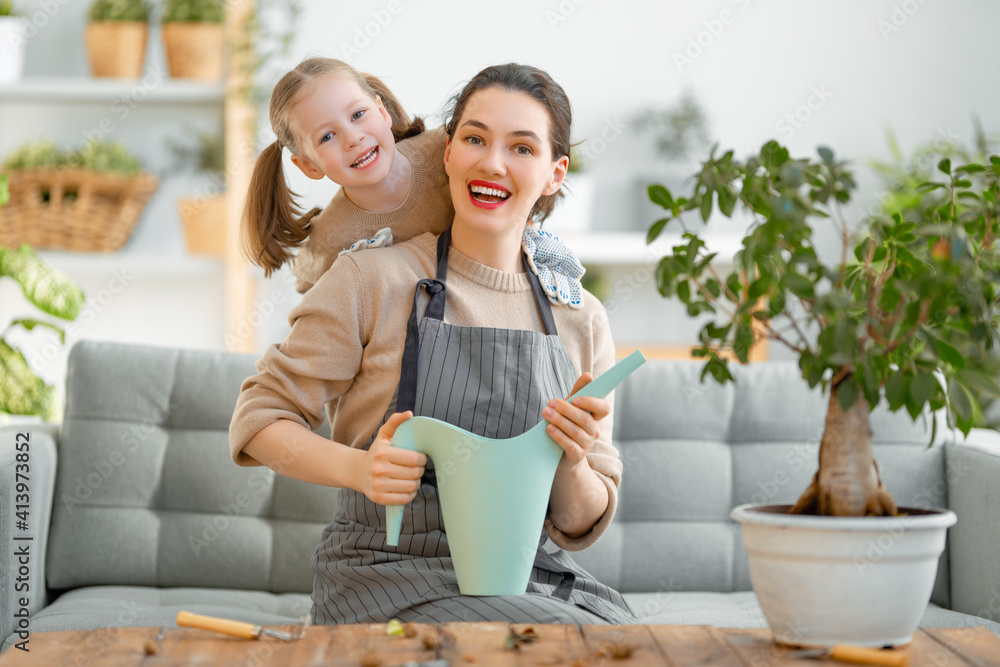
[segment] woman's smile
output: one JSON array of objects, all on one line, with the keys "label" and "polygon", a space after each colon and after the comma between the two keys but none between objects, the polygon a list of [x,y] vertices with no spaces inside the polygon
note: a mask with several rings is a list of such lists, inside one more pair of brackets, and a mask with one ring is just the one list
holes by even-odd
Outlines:
[{"label": "woman's smile", "polygon": [[470,183],[468,188],[470,197],[474,205],[480,208],[489,209],[497,209],[509,199],[511,195],[510,191],[497,183],[479,180],[475,180]]}]

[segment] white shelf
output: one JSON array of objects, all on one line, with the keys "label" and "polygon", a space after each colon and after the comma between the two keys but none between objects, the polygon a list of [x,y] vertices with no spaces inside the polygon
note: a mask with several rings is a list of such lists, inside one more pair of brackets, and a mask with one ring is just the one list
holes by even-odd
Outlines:
[{"label": "white shelf", "polygon": [[29,77],[12,84],[0,85],[0,102],[112,102],[116,100],[172,104],[185,103],[202,103],[211,104],[222,103],[224,96],[224,86],[220,83],[213,84],[194,81],[170,79],[164,73],[161,77],[148,74],[138,79],[125,79],[90,77]]},{"label": "white shelf", "polygon": [[[622,265],[627,266],[649,264],[657,261],[671,250],[673,246],[687,242],[678,234],[661,234],[652,245],[646,245],[646,232],[588,232],[586,233],[568,233],[560,234],[560,238],[575,252],[581,263],[596,265]],[[708,251],[718,253],[718,260],[725,263],[731,263],[736,252],[741,249],[743,236],[735,234],[702,234]]]},{"label": "white shelf", "polygon": [[38,251],[39,257],[70,277],[80,279],[112,274],[117,271],[122,272],[140,279],[182,279],[203,276],[222,275],[222,262],[220,258],[182,254],[154,254],[125,250],[114,253],[84,253],[53,251]]}]

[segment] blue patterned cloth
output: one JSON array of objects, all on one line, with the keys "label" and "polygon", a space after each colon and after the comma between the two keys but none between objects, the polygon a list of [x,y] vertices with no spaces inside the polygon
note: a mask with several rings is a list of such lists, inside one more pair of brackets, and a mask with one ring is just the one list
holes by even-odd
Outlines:
[{"label": "blue patterned cloth", "polygon": [[338,253],[338,257],[362,250],[383,247],[388,247],[392,245],[393,241],[392,232],[388,226],[377,231],[375,236],[369,239],[360,239],[347,248]]},{"label": "blue patterned cloth", "polygon": [[542,287],[551,303],[558,305],[567,305],[572,308],[579,309],[583,306],[581,278],[586,271],[575,255],[563,241],[553,234],[538,229],[529,223],[525,225],[522,237],[522,246],[527,256],[530,269],[538,276]]}]

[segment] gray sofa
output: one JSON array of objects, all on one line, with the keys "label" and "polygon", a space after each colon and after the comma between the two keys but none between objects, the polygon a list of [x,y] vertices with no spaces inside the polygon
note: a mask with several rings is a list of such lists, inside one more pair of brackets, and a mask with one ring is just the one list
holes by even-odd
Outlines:
[{"label": "gray sofa", "polygon": [[[242,379],[253,373],[255,356],[82,342],[73,347],[68,363],[66,417],[59,430],[36,428],[30,434],[29,530],[17,530],[11,505],[15,492],[15,431],[9,427],[0,435],[0,601],[0,636],[13,643],[21,597],[28,598],[31,633],[105,626],[171,626],[178,609],[272,625],[292,622],[308,613],[312,578],[308,559],[337,506],[337,490],[295,482],[263,468],[239,468],[230,461],[227,429]],[[700,363],[651,361],[632,376],[617,391],[615,435],[625,466],[618,513],[607,535],[576,558],[595,575],[622,591],[645,622],[763,628],[766,624],[754,597],[738,528],[727,518],[730,508],[743,502],[792,502],[813,474],[826,400],[806,388],[793,364],[775,363],[733,368],[739,382],[725,387],[699,381]],[[939,627],[985,625],[1000,635],[1000,524],[1000,433],[978,430],[970,440],[928,446],[929,422],[877,411],[872,415],[877,457],[883,463],[885,483],[901,505],[949,507],[957,513],[923,625]],[[26,577],[14,555],[17,545],[31,544]]]}]

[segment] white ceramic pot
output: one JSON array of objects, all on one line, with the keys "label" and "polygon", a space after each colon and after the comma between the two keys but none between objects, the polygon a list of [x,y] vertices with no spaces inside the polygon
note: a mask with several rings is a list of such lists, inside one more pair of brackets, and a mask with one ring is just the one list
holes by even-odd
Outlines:
[{"label": "white ceramic pot", "polygon": [[950,510],[935,511],[900,508],[907,516],[887,517],[830,517],[787,514],[788,505],[742,505],[733,509],[730,516],[742,525],[743,541],[749,555],[749,567],[754,590],[776,641],[798,645],[830,646],[843,643],[876,647],[909,644],[928,603],[936,576],[939,557],[944,548],[947,528],[955,524],[958,517]]},{"label": "white ceramic pot", "polygon": [[0,84],[6,84],[15,82],[21,79],[23,71],[25,46],[26,42],[25,31],[27,20],[21,17],[13,17],[5,16],[0,18]]},{"label": "white ceramic pot", "polygon": [[556,204],[550,216],[546,219],[541,228],[559,236],[564,236],[585,233],[591,229],[593,216],[594,182],[592,177],[587,174],[576,172],[567,175],[564,184],[564,196]]}]

